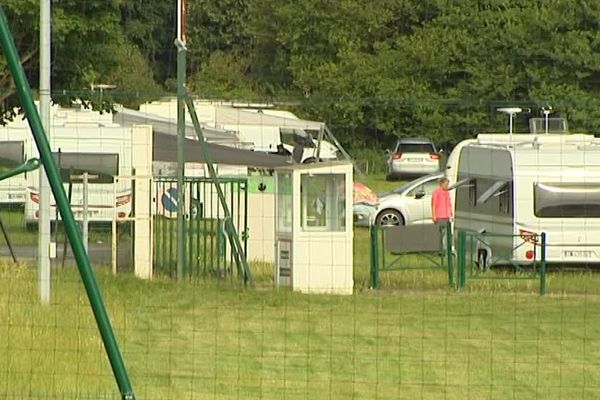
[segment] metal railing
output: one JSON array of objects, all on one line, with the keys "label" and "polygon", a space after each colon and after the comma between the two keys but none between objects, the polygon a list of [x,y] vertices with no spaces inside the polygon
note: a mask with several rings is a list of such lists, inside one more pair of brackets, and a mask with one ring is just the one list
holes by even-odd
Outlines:
[{"label": "metal railing", "polygon": [[[501,234],[469,231],[457,229],[456,233],[458,288],[466,287],[468,279],[539,280],[539,295],[544,295],[546,291],[546,233],[532,234],[526,237],[514,234]],[[515,255],[519,252],[525,250],[526,246],[533,247],[528,252],[528,260],[518,260]],[[491,272],[492,268],[497,269],[499,267],[507,267],[512,270],[511,274],[500,275]]]},{"label": "metal railing", "polygon": [[[235,260],[234,250],[230,244],[225,224],[226,215],[218,199],[214,182],[210,178],[186,177],[183,204],[185,226],[183,275],[189,278],[212,276],[221,278],[232,277],[237,273],[240,278],[244,278],[244,272],[240,271]],[[177,189],[177,179],[173,177],[154,178],[153,186],[153,212],[154,216],[153,231],[154,252],[153,257],[154,269],[157,273],[177,278],[177,204],[180,200]],[[248,205],[247,179],[239,177],[232,178],[218,177],[231,214],[231,221],[240,235],[245,256],[247,252],[248,227],[247,214]]]},{"label": "metal railing", "polygon": [[[441,225],[417,225],[397,227],[393,226],[371,226],[370,231],[370,286],[374,289],[380,289],[380,272],[420,270],[442,270],[447,271],[449,287],[455,288],[455,278],[452,231],[450,223]],[[408,266],[403,256],[410,254],[417,254],[427,261],[425,265],[421,263],[415,264],[413,259]],[[422,237],[423,241],[403,240],[403,236],[411,239]]]}]

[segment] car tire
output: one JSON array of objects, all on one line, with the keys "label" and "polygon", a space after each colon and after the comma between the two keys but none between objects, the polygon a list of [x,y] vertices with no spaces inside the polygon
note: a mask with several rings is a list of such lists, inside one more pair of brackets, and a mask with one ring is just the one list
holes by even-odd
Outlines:
[{"label": "car tire", "polygon": [[313,157],[310,157],[306,159],[301,163],[305,164],[309,164],[316,163],[317,161],[317,159]]},{"label": "car tire", "polygon": [[405,220],[401,213],[396,210],[392,209],[385,209],[378,214],[376,218],[376,226],[401,226],[405,225]]}]

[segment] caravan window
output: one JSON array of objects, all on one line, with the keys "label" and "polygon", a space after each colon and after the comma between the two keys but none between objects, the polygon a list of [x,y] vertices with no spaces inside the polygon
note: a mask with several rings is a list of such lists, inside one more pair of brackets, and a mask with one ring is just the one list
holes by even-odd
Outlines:
[{"label": "caravan window", "polygon": [[119,154],[115,153],[86,153],[64,152],[53,152],[52,155],[59,169],[64,182],[77,181],[81,181],[81,175],[86,172],[90,175],[89,180],[90,183],[114,183],[114,177],[119,174]]},{"label": "caravan window", "polygon": [[506,188],[508,184],[506,181],[495,181],[477,200],[477,204],[483,204],[487,202],[490,198],[499,196],[502,192],[506,191]]},{"label": "caravan window", "polygon": [[536,183],[534,186],[534,208],[536,217],[561,218],[581,218],[600,217],[600,183]]},{"label": "caravan window", "polygon": [[21,164],[25,162],[24,143],[23,141],[0,141],[0,168],[8,169],[16,166]]},{"label": "caravan window", "polygon": [[512,183],[505,186],[497,195],[499,200],[499,212],[502,214],[511,214],[512,187]]},{"label": "caravan window", "polygon": [[472,179],[469,183],[469,203],[471,207],[475,207],[477,203],[477,179]]}]

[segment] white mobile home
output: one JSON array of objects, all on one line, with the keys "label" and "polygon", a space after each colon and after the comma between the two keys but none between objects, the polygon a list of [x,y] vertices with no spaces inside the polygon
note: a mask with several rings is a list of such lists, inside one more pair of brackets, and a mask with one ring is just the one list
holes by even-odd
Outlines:
[{"label": "white mobile home", "polygon": [[[88,189],[88,219],[93,222],[112,222],[116,206],[117,218],[126,218],[131,212],[131,184],[130,180],[115,181],[114,175],[131,176],[131,143],[132,129],[115,126],[106,127],[97,125],[94,127],[54,127],[51,146],[55,160],[58,164],[65,181],[71,178],[73,181],[71,202],[75,218],[79,220],[83,219],[83,187],[80,176],[84,170],[90,174]],[[37,224],[39,216],[39,173],[31,173],[27,175],[25,207],[25,220],[28,225]],[[27,153],[32,157],[37,157],[38,153],[34,143],[30,143]],[[56,207],[52,200],[51,218],[56,219]],[[69,183],[64,183],[65,191],[68,191]]]},{"label": "white mobile home", "polygon": [[524,263],[530,261],[534,254],[534,235],[545,232],[547,236],[547,261],[558,263],[600,263],[600,143],[585,135],[512,135],[487,135],[463,146],[457,158],[457,177],[455,207],[456,212],[455,227],[471,231],[514,236],[498,237],[490,235],[488,244],[478,243],[476,251],[479,264],[484,266],[492,259],[494,251],[508,254],[511,262]]},{"label": "white mobile home", "polygon": [[[22,163],[28,159],[37,156],[37,152],[27,120],[18,115],[14,120],[10,121],[4,126],[0,127],[0,168],[7,169]],[[83,108],[80,103],[71,108],[67,108],[56,105],[51,106],[51,137],[55,130],[74,128],[95,127],[102,126],[106,127],[115,126],[112,121],[112,115],[107,113],[102,114],[98,112]],[[9,178],[0,182],[0,204],[24,204],[26,197],[26,189],[29,175],[38,175],[37,170]]]},{"label": "white mobile home", "polygon": [[[292,154],[295,147],[302,148],[301,162],[311,162],[318,159],[331,160],[338,158],[338,149],[331,143],[323,139],[327,129],[326,124],[322,122],[302,120],[290,112],[270,109],[259,110],[248,107],[242,108],[229,105],[223,105],[219,102],[197,101],[195,105],[199,121],[204,125],[211,128],[237,132],[241,143],[246,148],[262,152]],[[165,118],[175,118],[177,114],[176,101],[145,103],[140,108],[140,112],[145,114],[161,116]],[[190,119],[189,115],[185,118]]]}]

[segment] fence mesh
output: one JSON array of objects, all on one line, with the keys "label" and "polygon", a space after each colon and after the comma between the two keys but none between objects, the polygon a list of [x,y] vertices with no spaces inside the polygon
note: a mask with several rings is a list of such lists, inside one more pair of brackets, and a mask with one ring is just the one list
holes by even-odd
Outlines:
[{"label": "fence mesh", "polygon": [[[90,221],[89,252],[138,399],[411,399],[600,398],[600,278],[596,269],[598,226],[595,210],[600,181],[593,137],[586,142],[555,145],[552,154],[543,154],[544,144],[520,145],[540,154],[533,172],[513,163],[513,200],[508,200],[493,179],[474,183],[489,163],[489,173],[501,181],[501,164],[473,158],[459,173],[472,172],[464,185],[456,188],[454,228],[474,237],[490,235],[510,213],[511,244],[486,242],[486,246],[450,250],[456,263],[457,251],[465,251],[471,272],[487,279],[471,279],[460,289],[448,285],[448,271],[430,261],[438,258],[426,229],[415,230],[410,243],[422,243],[428,254],[385,250],[385,261],[399,267],[379,274],[379,290],[371,286],[372,247],[369,222],[380,223],[383,210],[406,227],[431,223],[431,197],[440,175],[416,182],[409,178],[386,180],[387,161],[392,159],[394,142],[377,144],[377,150],[352,147],[349,142],[347,151],[361,161],[367,177],[353,177],[377,194],[376,206],[358,198],[352,206],[356,224],[352,227],[353,295],[303,294],[277,284],[276,275],[277,179],[272,169],[217,165],[256,286],[245,286],[236,274],[226,237],[220,225],[223,216],[203,171],[188,166],[186,261],[190,272],[179,281],[175,270],[176,258],[167,248],[176,248],[175,217],[169,201],[179,200],[169,189],[176,187],[171,162],[156,165],[151,196],[154,275],[149,281],[135,277],[133,244],[136,239],[134,222],[118,222],[116,241],[109,221]],[[0,216],[17,261],[13,260],[4,236],[0,244],[0,397],[10,399],[115,399],[120,398],[89,304],[68,247],[63,261],[65,241],[60,221],[52,225],[57,254],[52,263],[51,304],[40,305],[37,280],[37,226],[26,215],[27,204],[18,201],[1,205]],[[531,234],[547,233],[549,249],[568,244],[559,256],[549,250],[545,296],[539,296],[539,281],[514,279],[518,274],[505,263],[491,263],[483,268],[479,258],[483,250],[520,261],[535,244]],[[534,179],[567,194],[549,199],[549,208],[567,200],[591,214],[574,216],[571,207],[555,217],[535,217],[534,200],[543,192],[527,179]],[[327,241],[324,231],[309,231],[306,258],[338,264],[332,256],[344,243]],[[292,201],[313,209],[298,217],[317,223],[318,202],[308,203],[307,190],[292,192]],[[21,188],[12,188],[14,197],[32,202],[27,176]],[[330,130],[345,144],[344,136],[358,128],[332,125]],[[138,123],[150,123],[158,111],[141,108]],[[112,184],[97,189],[116,206]],[[114,242],[118,250],[116,275],[111,267]],[[166,106],[163,117],[175,120],[176,110]],[[583,188],[588,191],[574,201],[569,193]],[[494,144],[512,152],[519,145]],[[485,233],[473,222],[487,224]],[[521,220],[525,208],[532,214]],[[519,133],[525,142],[532,135]]]}]

